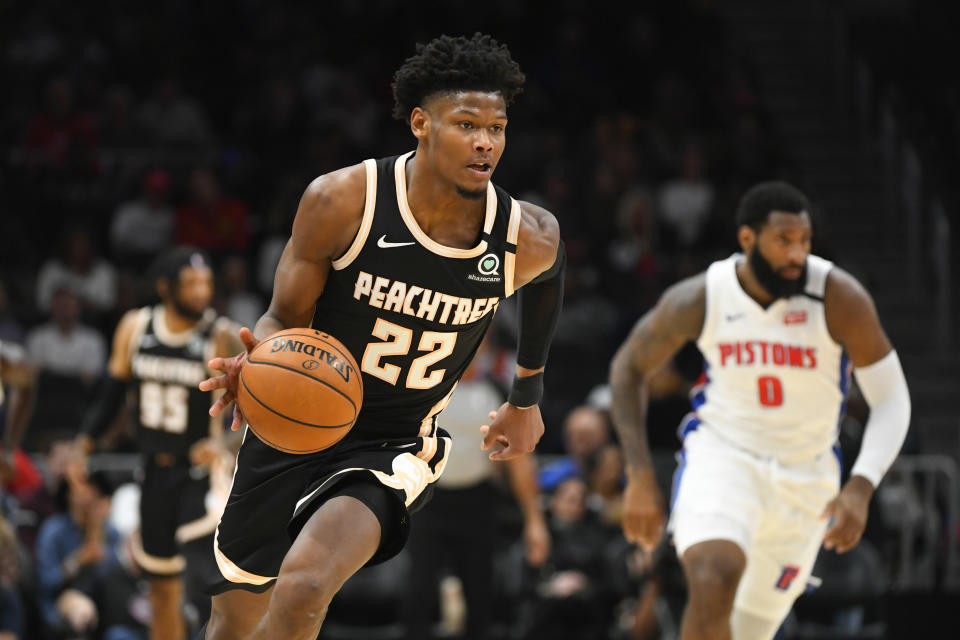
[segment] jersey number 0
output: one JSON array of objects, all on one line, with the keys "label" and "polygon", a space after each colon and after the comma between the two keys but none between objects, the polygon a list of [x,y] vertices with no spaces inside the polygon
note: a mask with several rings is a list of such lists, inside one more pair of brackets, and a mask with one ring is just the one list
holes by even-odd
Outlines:
[{"label": "jersey number 0", "polygon": [[[401,373],[401,367],[381,360],[393,356],[404,356],[409,353],[413,340],[413,331],[378,317],[371,334],[383,341],[368,343],[362,358],[361,370],[392,385],[396,385]],[[417,349],[425,354],[413,359],[405,380],[405,387],[413,389],[429,389],[437,385],[443,380],[446,369],[437,369],[428,373],[428,369],[453,353],[457,334],[449,332],[424,331],[420,337]]]}]

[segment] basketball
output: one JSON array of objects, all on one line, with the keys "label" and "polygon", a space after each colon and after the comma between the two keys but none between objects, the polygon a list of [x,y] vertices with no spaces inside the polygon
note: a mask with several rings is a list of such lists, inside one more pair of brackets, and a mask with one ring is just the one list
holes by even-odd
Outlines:
[{"label": "basketball", "polygon": [[249,355],[240,372],[237,401],[249,426],[259,439],[273,448],[292,454],[308,454],[326,449],[341,440],[354,425],[362,404],[363,386],[357,363],[347,348],[333,336],[313,329],[291,328],[272,334],[260,342]]}]

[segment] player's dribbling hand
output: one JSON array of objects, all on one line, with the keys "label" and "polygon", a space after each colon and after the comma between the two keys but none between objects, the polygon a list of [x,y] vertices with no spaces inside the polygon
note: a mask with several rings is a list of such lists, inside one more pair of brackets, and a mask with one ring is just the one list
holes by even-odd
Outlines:
[{"label": "player's dribbling hand", "polygon": [[832,518],[832,523],[824,537],[823,543],[825,548],[843,554],[857,545],[865,529],[868,514],[869,502],[873,493],[873,486],[865,479],[859,476],[852,476],[837,496],[829,502],[820,518]]},{"label": "player's dribbling hand", "polygon": [[645,551],[650,552],[657,546],[663,533],[664,515],[663,499],[652,468],[628,469],[627,474],[627,485],[624,493],[623,516],[623,527],[625,536],[628,541],[640,545]]},{"label": "player's dribbling hand", "polygon": [[489,414],[491,424],[479,427],[483,436],[482,450],[494,449],[488,457],[492,460],[508,460],[533,451],[537,443],[544,433],[544,427],[539,407],[535,406],[523,410],[505,401],[497,411]]},{"label": "player's dribbling hand", "polygon": [[[239,337],[247,351],[230,358],[213,358],[207,363],[210,369],[221,371],[224,375],[204,380],[199,383],[199,389],[203,391],[210,391],[218,389],[226,389],[226,391],[209,410],[210,416],[217,416],[232,402],[236,399],[238,380],[240,371],[250,352],[260,343],[248,328],[240,328]],[[237,430],[242,426],[244,419],[239,407],[235,404],[231,430]]]}]

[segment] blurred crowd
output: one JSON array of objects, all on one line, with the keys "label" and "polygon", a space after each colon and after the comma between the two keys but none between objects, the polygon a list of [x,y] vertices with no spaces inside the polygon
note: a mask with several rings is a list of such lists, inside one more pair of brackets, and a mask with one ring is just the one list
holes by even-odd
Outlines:
[{"label": "blurred crowd", "polygon": [[[283,3],[173,0],[146,10],[118,1],[89,4],[45,0],[2,6],[0,62],[4,98],[0,105],[0,342],[18,344],[39,371],[36,402],[22,447],[5,472],[0,539],[0,639],[36,637],[124,640],[145,637],[144,589],[126,548],[136,529],[111,495],[127,500],[129,472],[71,476],[64,448],[104,374],[111,334],[123,312],[151,301],[145,268],[161,249],[182,242],[205,248],[216,260],[216,310],[251,328],[270,300],[274,272],[302,192],[313,177],[351,163],[407,151],[415,144],[406,126],[391,120],[391,74],[418,43],[442,33],[489,32],[508,45],[529,79],[510,113],[509,144],[494,180],[516,197],[541,204],[557,215],[568,252],[565,306],[548,365],[543,413],[547,430],[536,461],[549,544],[536,559],[524,556],[524,516],[494,472],[497,533],[505,543],[495,562],[498,586],[494,620],[504,638],[656,638],[668,622],[661,593],[673,593],[674,614],[683,598],[669,552],[639,553],[618,533],[623,464],[608,423],[605,378],[614,347],[666,286],[734,250],[733,207],[744,188],[763,178],[797,179],[768,119],[747,58],[706,3],[666,3],[624,11],[618,2],[594,2],[586,15],[577,3],[457,2],[436,3],[428,13],[396,0]],[[688,409],[687,394],[702,368],[695,349],[687,349],[651,382],[650,436],[668,489],[677,424]],[[515,316],[504,304],[480,376],[499,389],[510,379]],[[129,421],[122,413],[99,446],[118,453],[134,451]],[[349,618],[350,587],[330,624]],[[435,616],[455,616],[454,598],[439,603]]]}]

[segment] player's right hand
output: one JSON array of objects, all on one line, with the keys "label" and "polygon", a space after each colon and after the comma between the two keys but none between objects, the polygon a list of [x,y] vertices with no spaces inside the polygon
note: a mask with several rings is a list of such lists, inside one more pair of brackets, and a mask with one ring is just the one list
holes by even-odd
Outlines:
[{"label": "player's right hand", "polygon": [[[203,391],[212,391],[218,389],[225,389],[226,391],[211,407],[209,411],[211,416],[217,416],[232,402],[236,399],[238,382],[240,371],[250,352],[260,343],[248,328],[244,327],[239,330],[239,337],[247,351],[230,358],[213,358],[208,363],[208,367],[213,370],[222,371],[224,375],[204,380],[199,383],[199,389]],[[244,419],[239,407],[235,405],[231,430],[237,430],[242,426]]]},{"label": "player's right hand", "polygon": [[664,517],[663,498],[652,468],[632,469],[627,472],[627,485],[624,493],[623,516],[623,528],[625,536],[629,542],[636,543],[649,552],[657,546],[663,533]]}]

